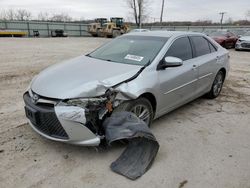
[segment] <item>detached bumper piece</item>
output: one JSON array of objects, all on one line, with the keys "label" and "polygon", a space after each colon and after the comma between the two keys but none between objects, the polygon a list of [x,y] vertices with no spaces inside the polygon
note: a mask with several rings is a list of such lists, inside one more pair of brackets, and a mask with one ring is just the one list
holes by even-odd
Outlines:
[{"label": "detached bumper piece", "polygon": [[132,180],[134,180],[140,177],[149,169],[152,164],[159,149],[159,145],[154,136],[149,129],[146,124],[132,113],[128,112],[119,112],[117,113],[113,113],[111,117],[106,119],[103,124],[105,131],[107,144],[108,142],[109,146],[112,142],[125,139],[129,141],[127,148],[123,152],[119,158],[111,164],[111,169],[115,172],[124,176]]}]

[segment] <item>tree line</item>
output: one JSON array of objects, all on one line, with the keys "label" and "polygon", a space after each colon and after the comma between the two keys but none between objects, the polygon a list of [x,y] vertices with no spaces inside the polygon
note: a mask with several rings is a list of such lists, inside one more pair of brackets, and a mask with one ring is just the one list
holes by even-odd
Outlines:
[{"label": "tree line", "polygon": [[[213,22],[209,20],[185,21],[171,21],[165,22],[162,20],[164,11],[164,0],[162,0],[162,5],[159,17],[159,19],[155,18],[153,22],[149,22],[150,18],[150,4],[150,0],[125,0],[129,9],[130,20],[134,20],[128,23],[139,27],[143,25],[152,26],[156,25],[169,26],[200,26],[219,25],[219,23]],[[66,13],[55,13],[41,12],[34,17],[31,12],[25,9],[5,9],[7,10],[2,9],[0,12],[0,20],[7,20],[14,21],[12,20],[25,21],[31,20],[38,21],[45,21],[68,22],[73,22],[90,23],[95,21],[93,20],[87,20],[83,18],[76,20]],[[224,21],[224,25],[250,25],[250,10],[248,10],[245,15],[247,19],[243,20],[239,20],[235,21],[230,17]]]},{"label": "tree line", "polygon": [[53,21],[64,22],[68,22],[73,21],[73,18],[66,13],[59,13],[51,14],[47,12],[40,12],[37,16],[36,18],[32,17],[32,13],[30,11],[23,9],[10,9],[6,10],[1,10],[0,13],[0,20],[7,20],[12,21],[16,20],[21,21],[35,20],[44,21]]}]

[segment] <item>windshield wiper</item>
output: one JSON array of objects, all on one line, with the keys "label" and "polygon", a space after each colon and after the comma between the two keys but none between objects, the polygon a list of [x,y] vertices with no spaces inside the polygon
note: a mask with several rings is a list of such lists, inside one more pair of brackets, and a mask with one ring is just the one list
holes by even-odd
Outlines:
[{"label": "windshield wiper", "polygon": [[89,54],[84,55],[86,56],[89,57],[93,57]]}]

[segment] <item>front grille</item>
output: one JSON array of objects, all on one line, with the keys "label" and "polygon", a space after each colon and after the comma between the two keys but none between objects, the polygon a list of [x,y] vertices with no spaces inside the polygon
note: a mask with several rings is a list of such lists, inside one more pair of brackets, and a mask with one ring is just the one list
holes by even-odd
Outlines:
[{"label": "front grille", "polygon": [[250,43],[242,43],[241,46],[245,48],[250,48]]},{"label": "front grille", "polygon": [[39,104],[41,103],[35,104],[33,103],[28,93],[25,93],[23,97],[24,98],[26,115],[27,117],[38,130],[47,135],[56,138],[64,139],[68,139],[69,138],[67,134],[61,125],[56,115],[54,108],[55,107],[50,104]]}]

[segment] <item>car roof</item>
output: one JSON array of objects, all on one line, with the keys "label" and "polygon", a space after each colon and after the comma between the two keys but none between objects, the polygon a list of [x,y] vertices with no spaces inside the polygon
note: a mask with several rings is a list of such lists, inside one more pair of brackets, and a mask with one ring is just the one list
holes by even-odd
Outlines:
[{"label": "car roof", "polygon": [[143,36],[150,36],[165,37],[169,38],[172,37],[176,37],[186,35],[196,35],[205,36],[204,34],[196,32],[180,31],[151,31],[147,32],[139,32],[129,33],[125,35]]}]

